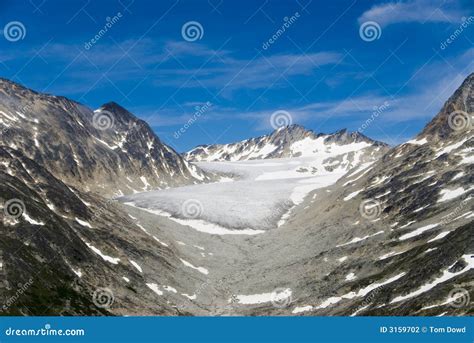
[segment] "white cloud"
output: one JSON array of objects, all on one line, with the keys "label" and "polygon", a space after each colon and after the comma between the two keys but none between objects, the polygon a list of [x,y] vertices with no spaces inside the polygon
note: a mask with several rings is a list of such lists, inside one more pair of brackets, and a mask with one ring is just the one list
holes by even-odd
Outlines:
[{"label": "white cloud", "polygon": [[[459,56],[426,65],[419,70],[415,70],[405,84],[399,84],[399,91],[391,95],[381,95],[376,92],[365,95],[361,95],[339,100],[324,102],[316,102],[300,106],[295,106],[280,104],[280,108],[231,114],[246,120],[255,120],[260,123],[257,129],[270,129],[270,117],[273,112],[280,109],[287,111],[291,114],[294,123],[303,124],[316,121],[323,122],[328,119],[335,118],[344,118],[344,126],[353,123],[361,124],[373,114],[375,108],[387,103],[388,105],[377,119],[377,123],[383,126],[415,120],[429,120],[437,114],[443,105],[465,79],[474,69],[474,47]],[[378,81],[383,83],[383,79]]]},{"label": "white cloud", "polygon": [[413,0],[409,1],[401,1],[385,3],[374,6],[362,14],[358,19],[359,24],[368,21],[375,21],[382,27],[397,23],[420,22],[418,23],[435,22],[441,22],[452,23],[461,22],[461,17],[466,14],[459,7],[456,1],[436,0]]},{"label": "white cloud", "polygon": [[[254,130],[272,130],[270,122],[271,114],[277,110],[285,110],[291,114],[293,123],[314,126],[318,123],[324,124],[326,120],[341,119],[341,127],[346,126],[355,131],[373,114],[376,108],[388,104],[377,118],[375,124],[382,127],[404,123],[408,124],[413,120],[421,120],[427,122],[436,115],[443,105],[459,86],[468,74],[474,70],[474,47],[459,56],[426,65],[420,70],[415,70],[405,83],[399,85],[399,92],[390,96],[376,91],[334,101],[314,102],[296,106],[291,104],[279,103],[277,107],[251,111],[217,105],[213,105],[211,109],[202,116],[201,122],[214,121],[240,120],[249,123],[255,122]],[[188,121],[194,110],[194,103],[182,105],[180,113],[176,112],[176,107],[164,108],[157,111],[146,109],[133,111],[153,126],[158,127],[181,125]],[[409,136],[400,137],[398,133],[387,130],[392,136],[383,135],[379,138],[392,144],[408,140]],[[383,80],[377,80],[383,84]],[[360,82],[364,81],[363,77]]]},{"label": "white cloud", "polygon": [[[275,88],[288,85],[286,80],[294,76],[309,75],[322,66],[338,64],[342,56],[339,52],[323,51],[304,54],[283,54],[266,56],[256,53],[248,58],[238,57],[231,51],[223,49],[216,50],[203,45],[177,41],[157,42],[150,39],[143,39],[138,41],[128,40],[116,42],[103,41],[86,51],[82,46],[57,43],[50,44],[40,52],[41,57],[51,65],[61,66],[65,62],[69,66],[63,76],[71,78],[74,85],[72,89],[77,93],[88,90],[93,83],[95,88],[110,84],[104,75],[115,83],[134,79],[139,80],[149,77],[154,87],[199,88],[204,86],[225,96],[239,89],[260,89],[271,86]],[[33,48],[28,54],[33,55],[35,50]],[[64,88],[62,91],[70,92],[72,90]]]},{"label": "white cloud", "polygon": [[171,85],[184,88],[200,88],[203,86],[218,90],[220,94],[242,88],[247,89],[259,89],[271,86],[276,88],[286,83],[285,78],[301,75],[310,75],[317,69],[326,65],[333,65],[338,63],[341,57],[341,53],[326,51],[306,54],[290,54],[274,55],[266,57],[260,55],[250,59],[238,59],[228,56],[224,59],[218,58],[214,59],[203,68],[199,67],[195,68],[161,69],[155,80],[156,86],[164,85],[168,86]]}]

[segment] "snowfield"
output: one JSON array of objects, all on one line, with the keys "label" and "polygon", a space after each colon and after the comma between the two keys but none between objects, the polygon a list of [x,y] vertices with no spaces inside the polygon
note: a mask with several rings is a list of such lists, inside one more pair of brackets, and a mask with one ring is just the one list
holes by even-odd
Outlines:
[{"label": "snowfield", "polygon": [[342,168],[329,171],[325,170],[322,160],[314,157],[290,158],[245,161],[235,162],[201,162],[196,164],[204,170],[223,172],[233,176],[236,181],[194,185],[162,190],[139,193],[119,198],[122,202],[144,209],[155,214],[170,217],[181,224],[190,226],[200,231],[215,234],[258,234],[275,227],[284,214],[288,212],[294,205],[301,203],[306,195],[314,189],[325,187],[335,183],[347,171]]}]

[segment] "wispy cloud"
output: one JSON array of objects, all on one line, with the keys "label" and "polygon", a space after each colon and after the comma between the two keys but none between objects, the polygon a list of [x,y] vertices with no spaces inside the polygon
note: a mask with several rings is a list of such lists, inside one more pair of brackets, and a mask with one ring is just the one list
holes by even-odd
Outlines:
[{"label": "wispy cloud", "polygon": [[444,0],[412,0],[410,1],[402,1],[390,2],[376,5],[362,14],[358,19],[360,24],[367,21],[375,21],[382,27],[398,23],[419,22],[417,23],[436,22],[442,22],[451,23],[460,22],[463,15],[466,15],[466,12],[461,10],[457,2]]},{"label": "wispy cloud", "polygon": [[[304,55],[292,54],[275,55],[267,57],[257,54],[254,58],[248,59],[242,59],[228,58],[225,60],[214,60],[205,67],[192,68],[186,69],[182,68],[178,69],[161,69],[157,79],[155,80],[156,85],[163,85],[162,81],[167,80],[167,85],[171,84],[185,88],[201,87],[203,86],[218,90],[221,93],[225,91],[233,90],[242,88],[249,89],[259,89],[271,86],[276,88],[284,82],[285,78],[302,75],[309,75],[322,66],[335,64],[340,60],[341,54],[334,52],[318,52]],[[181,76],[187,77],[187,81],[184,85]]]},{"label": "wispy cloud", "polygon": [[[113,41],[105,41],[89,50],[80,45],[56,43],[48,45],[41,53],[41,58],[49,64],[69,65],[63,77],[69,77],[74,84],[73,90],[86,89],[92,84],[97,88],[108,84],[107,79],[116,82],[147,78],[151,81],[152,87],[199,88],[206,87],[218,96],[226,96],[239,89],[260,89],[271,86],[275,88],[286,85],[292,76],[310,75],[321,67],[336,64],[341,60],[341,53],[330,51],[323,51],[304,54],[282,54],[266,56],[256,52],[250,58],[238,57],[234,52],[224,49],[214,50],[202,44],[175,41],[159,42],[147,38],[139,41],[129,40],[119,42]],[[29,54],[34,54],[37,49],[32,49]]]},{"label": "wispy cloud", "polygon": [[363,123],[374,111],[378,107],[386,103],[390,104],[379,118],[379,123],[388,125],[396,123],[408,122],[412,120],[428,120],[435,116],[443,104],[468,75],[474,70],[474,48],[456,57],[429,64],[413,72],[412,76],[404,83],[400,85],[399,90],[391,95],[380,94],[375,90],[369,94],[356,96],[338,100],[323,102],[316,102],[298,106],[280,104],[281,108],[271,108],[262,110],[242,112],[236,111],[221,111],[220,115],[245,120],[251,120],[259,123],[255,128],[259,130],[271,129],[270,116],[276,110],[283,109],[291,114],[294,123],[303,124],[310,122],[321,122],[332,119],[342,119],[348,126],[352,123],[358,125]]},{"label": "wispy cloud", "polygon": [[[129,108],[130,111],[153,127],[165,127],[180,126],[188,122],[193,116],[199,108],[206,104],[203,102],[189,102],[187,103],[179,104],[179,106],[174,106],[157,109],[146,106],[147,107],[139,107]],[[222,114],[232,109],[219,107],[217,104],[212,103],[210,108],[203,113],[200,117],[200,121],[203,122],[210,120],[226,119],[227,117]]]}]

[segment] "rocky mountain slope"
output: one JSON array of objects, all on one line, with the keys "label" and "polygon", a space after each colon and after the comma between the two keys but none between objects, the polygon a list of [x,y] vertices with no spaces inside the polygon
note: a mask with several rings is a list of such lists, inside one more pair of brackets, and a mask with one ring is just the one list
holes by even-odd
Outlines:
[{"label": "rocky mountain slope", "polygon": [[[473,315],[472,299],[474,268],[474,166],[474,134],[472,123],[474,108],[474,74],[471,74],[445,104],[440,112],[415,139],[392,149],[373,165],[360,167],[339,180],[335,186],[315,191],[306,208],[301,206],[294,211],[287,224],[293,238],[297,227],[302,234],[297,237],[288,242],[298,249],[300,256],[292,256],[292,262],[308,263],[310,267],[292,273],[299,280],[293,286],[300,295],[294,306],[294,313],[310,315]],[[274,266],[282,276],[289,271],[286,266]],[[313,246],[313,254],[305,252],[307,245]],[[289,248],[272,247],[286,254]]]},{"label": "rocky mountain slope", "polygon": [[202,312],[191,300],[194,289],[204,282],[204,275],[186,266],[183,261],[194,261],[198,252],[181,252],[181,247],[154,224],[145,229],[135,217],[127,215],[120,204],[90,193],[84,193],[60,181],[43,167],[14,149],[0,146],[0,193],[2,197],[0,216],[0,314],[5,315],[120,315],[128,314],[183,315]]},{"label": "rocky mountain slope", "polygon": [[61,180],[86,191],[92,190],[102,195],[115,196],[185,184],[190,184],[209,181],[210,176],[186,161],[170,147],[162,143],[146,123],[115,103],[109,103],[94,111],[80,104],[65,98],[38,93],[5,79],[0,79],[0,125],[2,132],[0,144],[22,151],[25,155],[37,162]]}]

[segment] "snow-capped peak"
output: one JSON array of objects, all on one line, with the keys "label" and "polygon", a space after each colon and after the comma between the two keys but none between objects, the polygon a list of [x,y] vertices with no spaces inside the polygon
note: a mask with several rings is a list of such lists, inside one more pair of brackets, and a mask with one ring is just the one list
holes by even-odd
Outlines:
[{"label": "snow-capped peak", "polygon": [[350,133],[345,129],[336,132],[332,134],[317,134],[299,125],[292,125],[279,128],[270,134],[230,144],[214,145],[201,145],[184,154],[185,158],[191,161],[233,161],[263,159],[319,155],[325,153],[333,156],[338,153],[345,153],[371,147],[375,148],[386,149],[386,145],[380,142],[374,141],[357,132]]}]

